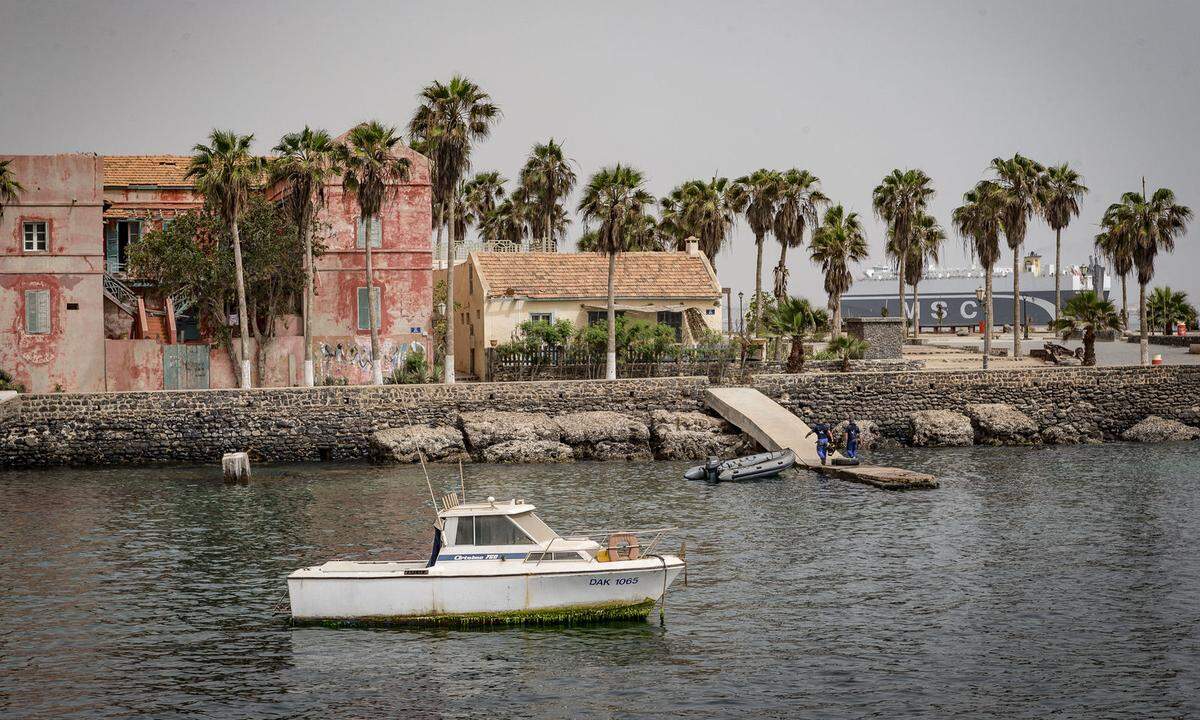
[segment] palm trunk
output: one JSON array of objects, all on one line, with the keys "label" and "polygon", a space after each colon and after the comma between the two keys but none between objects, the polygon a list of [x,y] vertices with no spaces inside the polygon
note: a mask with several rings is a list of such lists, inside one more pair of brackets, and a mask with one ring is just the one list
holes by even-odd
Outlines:
[{"label": "palm trunk", "polygon": [[839,292],[831,296],[829,303],[832,317],[831,323],[830,334],[831,340],[836,339],[841,336],[841,296]]},{"label": "palm trunk", "polygon": [[234,252],[236,285],[238,301],[240,340],[240,388],[245,389],[251,388],[251,365],[249,357],[249,339],[248,318],[242,256],[238,223],[235,216],[231,224]]},{"label": "palm trunk", "polygon": [[781,242],[781,249],[779,262],[777,268],[777,278],[775,292],[777,302],[782,300],[787,296],[786,277],[786,258],[788,246],[787,242]]},{"label": "palm trunk", "polygon": [[615,325],[615,287],[616,253],[610,251],[608,266],[607,299],[607,334],[606,357],[606,379],[613,380],[617,379]]},{"label": "palm trunk", "polygon": [[1084,356],[1082,361],[1082,365],[1087,366],[1094,366],[1096,363],[1095,350],[1094,350],[1096,335],[1092,326],[1088,326],[1085,330],[1083,339],[1084,343]]},{"label": "palm trunk", "polygon": [[989,365],[992,346],[992,340],[991,336],[993,323],[993,288],[992,267],[988,266],[985,270],[985,293],[983,355],[983,369],[988,369]]},{"label": "palm trunk", "polygon": [[[1055,281],[1055,321],[1059,319],[1061,311],[1061,228],[1056,228]],[[1096,293],[1097,297],[1101,297],[1101,293],[1098,289]]]},{"label": "palm trunk", "polygon": [[921,314],[919,302],[918,283],[913,283],[912,288],[912,295],[914,300],[913,309],[913,316],[914,318],[912,336],[915,339],[919,337],[921,320]]},{"label": "palm trunk", "polygon": [[760,336],[760,327],[762,311],[762,268],[763,238],[762,234],[756,234],[756,263],[753,328],[753,333],[756,338]]},{"label": "palm trunk", "polygon": [[455,341],[454,273],[454,248],[456,240],[455,216],[456,210],[456,199],[452,197],[449,201],[448,238],[446,253],[446,309],[445,313],[446,329],[444,359],[444,383],[449,384],[454,384],[456,380],[456,375],[454,351]]},{"label": "palm trunk", "polygon": [[435,253],[441,250],[443,232],[445,225],[445,205],[444,203],[440,206],[437,221],[437,225],[435,235]]},{"label": "palm trunk", "polygon": [[382,368],[380,363],[378,330],[379,320],[376,315],[374,297],[375,297],[373,281],[373,260],[371,236],[375,220],[375,216],[368,216],[364,221],[364,238],[366,269],[365,268],[367,289],[368,316],[370,332],[370,359],[373,385],[383,385]]},{"label": "palm trunk", "polygon": [[315,381],[312,342],[313,344],[311,314],[313,305],[314,287],[314,272],[312,250],[312,225],[311,221],[306,220],[303,232],[305,243],[305,266],[306,270],[305,287],[303,299],[303,318],[304,352],[303,385],[307,387],[314,387]]},{"label": "palm trunk", "polygon": [[1139,332],[1140,362],[1143,367],[1149,365],[1148,334],[1148,326],[1146,322],[1146,284],[1139,282],[1139,308],[1138,312],[1139,324]]},{"label": "palm trunk", "polygon": [[904,253],[902,252],[898,260],[899,314],[902,321],[902,338],[907,337],[908,329],[907,315],[905,301],[906,297],[905,288],[905,264]]},{"label": "palm trunk", "polygon": [[803,339],[803,335],[793,335],[791,338],[791,346],[786,369],[788,373],[798,373],[802,371],[804,366]]},{"label": "palm trunk", "polygon": [[[1122,312],[1122,321],[1123,329],[1128,329],[1129,319],[1128,308],[1127,285],[1127,277],[1128,273],[1121,274]],[[1100,291],[1098,289],[1097,294],[1099,295]]]},{"label": "palm trunk", "polygon": [[556,247],[552,246],[552,226],[553,204],[552,202],[547,212],[546,221],[545,248],[546,251],[556,251]]},{"label": "palm trunk", "polygon": [[1013,249],[1013,312],[1014,322],[1013,326],[1014,344],[1014,359],[1019,358],[1021,350],[1021,337],[1020,333],[1021,323],[1020,280],[1020,255],[1019,246]]}]

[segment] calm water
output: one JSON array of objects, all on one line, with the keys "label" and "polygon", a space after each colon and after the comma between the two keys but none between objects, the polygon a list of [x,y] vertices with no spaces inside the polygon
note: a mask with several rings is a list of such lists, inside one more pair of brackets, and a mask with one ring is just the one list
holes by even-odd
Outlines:
[{"label": "calm water", "polygon": [[[679,524],[672,546],[687,538],[691,586],[674,585],[669,595],[665,628],[657,621],[591,627],[478,631],[292,629],[274,612],[285,595],[284,575],[303,563],[336,556],[415,557],[425,554],[431,516],[420,470],[361,466],[260,468],[249,486],[224,487],[215,468],[0,473],[0,717],[554,717],[781,716],[794,717],[1183,717],[1200,715],[1200,443],[1152,448],[1124,445],[1057,450],[985,449],[893,452],[882,458],[940,475],[943,489],[921,493],[889,493],[804,475],[754,484],[710,485],[679,480],[680,464],[582,464],[567,467],[467,468],[471,496],[525,497],[559,530],[602,524]],[[450,483],[453,471],[438,469],[434,477]]]}]

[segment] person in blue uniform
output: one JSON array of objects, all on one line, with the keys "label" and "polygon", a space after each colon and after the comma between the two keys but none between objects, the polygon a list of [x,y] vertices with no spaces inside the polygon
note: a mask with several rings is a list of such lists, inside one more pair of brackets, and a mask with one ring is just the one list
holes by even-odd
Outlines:
[{"label": "person in blue uniform", "polygon": [[829,425],[822,422],[818,422],[812,426],[812,428],[805,437],[816,435],[817,441],[817,447],[816,449],[822,465],[827,464],[828,449],[831,439],[831,431]]},{"label": "person in blue uniform", "polygon": [[844,431],[846,440],[845,445],[846,454],[848,458],[857,458],[859,439],[861,431],[853,419],[850,419],[847,426]]}]

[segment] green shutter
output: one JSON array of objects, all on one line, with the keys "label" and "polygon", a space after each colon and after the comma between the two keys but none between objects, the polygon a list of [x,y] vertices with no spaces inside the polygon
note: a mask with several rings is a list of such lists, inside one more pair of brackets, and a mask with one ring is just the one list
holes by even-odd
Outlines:
[{"label": "green shutter", "polygon": [[362,217],[360,216],[357,221],[356,236],[356,248],[365,248],[364,239],[364,222]]},{"label": "green shutter", "polygon": [[118,225],[114,222],[105,229],[106,272],[115,272],[119,272],[119,236]]},{"label": "green shutter", "polygon": [[50,290],[26,290],[25,295],[25,325],[27,334],[48,334],[50,330]]},{"label": "green shutter", "polygon": [[[371,224],[371,248],[377,248],[381,247],[381,230],[382,224],[379,218],[375,217]],[[364,240],[365,236],[365,225],[364,218],[360,216],[357,223],[356,234],[356,248],[365,248]]]},{"label": "green shutter", "polygon": [[[357,303],[358,329],[363,330],[370,330],[370,323],[366,301],[367,294],[367,288],[361,287],[357,289]],[[375,315],[377,329],[381,324],[381,296],[379,287],[372,287],[373,293]]]}]

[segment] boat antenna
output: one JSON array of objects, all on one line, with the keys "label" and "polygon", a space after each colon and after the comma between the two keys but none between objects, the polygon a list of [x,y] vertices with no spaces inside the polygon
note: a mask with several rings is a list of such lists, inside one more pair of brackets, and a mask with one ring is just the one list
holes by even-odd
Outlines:
[{"label": "boat antenna", "polygon": [[432,489],[431,481],[427,469],[423,452],[418,448],[418,455],[423,473],[427,482],[427,486],[429,490],[435,513],[439,512],[436,498]]},{"label": "boat antenna", "polygon": [[465,478],[463,470],[463,464],[460,458],[458,463],[460,479],[461,493],[462,501],[464,504],[467,502],[465,488]]}]

